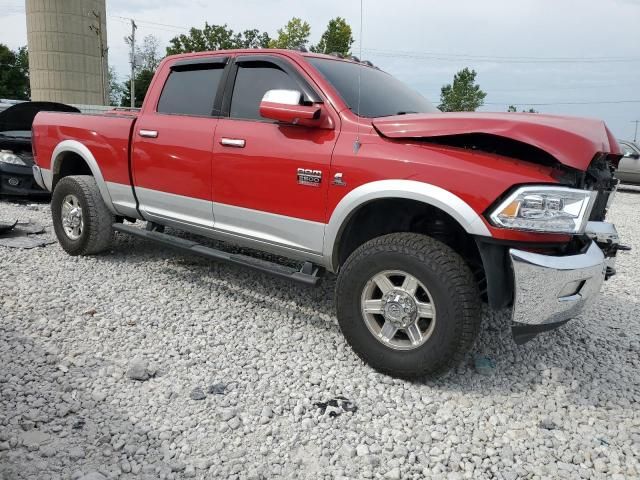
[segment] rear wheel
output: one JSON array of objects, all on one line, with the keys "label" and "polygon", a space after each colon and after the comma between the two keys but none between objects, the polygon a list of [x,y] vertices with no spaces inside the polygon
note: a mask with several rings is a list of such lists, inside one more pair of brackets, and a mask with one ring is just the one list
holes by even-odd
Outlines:
[{"label": "rear wheel", "polygon": [[113,232],[112,228],[115,218],[104,202],[94,178],[91,176],[80,175],[64,177],[56,184],[51,201],[51,207],[53,224],[56,235],[61,246],[69,255],[87,255],[99,253],[109,248],[113,238]]},{"label": "rear wheel", "polygon": [[417,377],[442,373],[456,365],[472,345],[479,329],[480,319],[479,293],[471,271],[462,258],[446,245],[427,236],[410,233],[397,233],[376,238],[359,247],[346,261],[340,272],[336,287],[336,301],[339,324],[347,340],[357,354],[366,362],[381,372],[400,377]]}]

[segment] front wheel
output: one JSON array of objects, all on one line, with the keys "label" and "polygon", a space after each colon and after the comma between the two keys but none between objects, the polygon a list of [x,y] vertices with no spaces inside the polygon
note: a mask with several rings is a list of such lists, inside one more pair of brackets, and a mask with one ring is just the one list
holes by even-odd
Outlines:
[{"label": "front wheel", "polygon": [[65,177],[56,184],[51,201],[51,210],[54,229],[59,242],[63,249],[70,255],[87,255],[99,253],[109,248],[113,238],[113,232],[112,225],[115,220],[114,216],[105,204],[95,180],[92,176],[79,175]]},{"label": "front wheel", "polygon": [[337,315],[341,330],[354,351],[366,362],[379,371],[394,376],[407,378],[438,374],[448,370],[457,364],[471,347],[479,329],[480,321],[479,293],[471,271],[462,258],[445,244],[424,235],[409,233],[397,233],[376,238],[366,243],[353,252],[341,269],[336,286]]}]

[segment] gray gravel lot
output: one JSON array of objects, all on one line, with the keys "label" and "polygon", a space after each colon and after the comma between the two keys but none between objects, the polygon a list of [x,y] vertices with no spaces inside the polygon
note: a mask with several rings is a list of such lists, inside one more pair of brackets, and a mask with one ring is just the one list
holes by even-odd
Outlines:
[{"label": "gray gravel lot", "polygon": [[[76,258],[65,255],[57,243],[30,251],[0,247],[0,479],[203,478],[587,478],[636,478],[640,476],[640,221],[640,192],[618,193],[612,214],[624,241],[637,249],[618,258],[618,275],[607,283],[599,303],[582,317],[519,348],[511,341],[506,312],[485,315],[483,329],[475,349],[457,371],[435,381],[411,382],[396,380],[375,373],[352,353],[339,332],[333,309],[333,279],[328,277],[321,288],[310,290],[246,270],[177,254],[147,242],[119,235],[110,255]],[[50,223],[48,205],[30,206],[0,202],[0,221],[15,218]],[[495,360],[495,368],[476,370],[473,361],[478,354]],[[340,395],[346,399],[315,407]]]}]

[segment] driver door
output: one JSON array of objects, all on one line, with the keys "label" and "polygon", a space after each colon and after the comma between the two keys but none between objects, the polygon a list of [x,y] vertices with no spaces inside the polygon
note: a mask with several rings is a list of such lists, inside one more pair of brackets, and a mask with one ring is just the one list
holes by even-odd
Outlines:
[{"label": "driver door", "polygon": [[[325,213],[331,156],[337,137],[337,130],[285,124],[262,118],[259,112],[260,102],[267,91],[277,89],[302,91],[309,102],[314,103],[321,100],[292,64],[280,57],[263,55],[245,55],[237,58],[229,76],[228,96],[222,105],[228,116],[220,119],[215,134],[213,150],[213,205],[216,230],[262,243],[317,254],[322,252]],[[313,185],[298,176],[298,169],[319,171],[320,182]]]}]

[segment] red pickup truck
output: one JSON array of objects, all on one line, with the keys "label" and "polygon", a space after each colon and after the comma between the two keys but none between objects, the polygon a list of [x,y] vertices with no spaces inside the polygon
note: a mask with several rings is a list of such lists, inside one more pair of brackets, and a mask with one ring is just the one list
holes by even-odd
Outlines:
[{"label": "red pickup truck", "polygon": [[[612,173],[621,156],[617,142],[602,121],[535,114],[497,113],[441,113],[421,96],[368,62],[296,51],[276,50],[230,50],[167,57],[159,67],[140,111],[102,114],[39,113],[33,125],[34,175],[40,185],[53,192],[51,208],[55,230],[62,248],[72,255],[96,254],[108,248],[116,231],[139,236],[206,257],[239,264],[313,286],[325,270],[336,274],[336,309],[341,330],[357,354],[376,369],[402,378],[429,375],[447,370],[461,360],[478,333],[482,300],[494,308],[512,307],[513,336],[519,343],[569,320],[595,299],[604,280],[614,274],[614,258],[621,247],[615,227],[604,219],[617,185]],[[166,226],[299,261],[299,268],[220,250],[164,232]],[[146,229],[129,224],[146,220]]]}]

